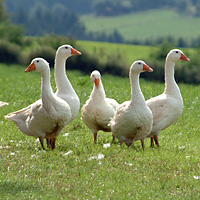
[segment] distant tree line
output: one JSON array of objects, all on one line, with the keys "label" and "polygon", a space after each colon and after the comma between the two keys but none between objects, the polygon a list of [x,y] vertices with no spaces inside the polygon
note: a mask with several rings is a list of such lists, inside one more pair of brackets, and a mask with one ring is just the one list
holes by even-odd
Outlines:
[{"label": "distant tree line", "polygon": [[186,40],[185,39],[181,37],[177,39],[173,38],[175,37],[169,36],[167,37],[159,37],[156,39],[147,39],[143,41],[139,40],[124,41],[124,43],[132,44],[137,45],[154,46],[160,45],[164,42],[162,41],[167,41],[168,43],[172,43],[176,46],[180,48],[196,47],[200,47],[200,37],[195,38],[190,41]]},{"label": "distant tree line", "polygon": [[162,0],[164,1],[158,0],[122,0],[124,1],[118,0],[97,0],[93,5],[96,15],[107,16],[114,16],[124,14],[135,11],[135,12],[148,10],[150,9],[154,9],[167,8],[174,9],[180,13],[181,14],[185,13],[195,17],[200,16],[200,1],[198,0]]},{"label": "distant tree line", "polygon": [[195,47],[200,45],[200,38],[196,38],[191,41],[184,40],[183,38],[175,39],[171,37],[163,38],[158,38],[154,40],[150,39],[147,39],[143,41],[138,40],[126,41],[120,33],[116,30],[109,34],[102,32],[97,33],[91,32],[86,32],[86,27],[79,21],[79,15],[92,12],[93,11],[98,15],[110,16],[119,15],[130,12],[159,8],[172,7],[182,13],[193,11],[192,15],[197,17],[200,13],[200,4],[200,0],[166,0],[162,1],[158,0],[109,0],[96,0],[91,2],[91,0],[78,0],[74,1],[68,0],[60,0],[56,1],[52,0],[20,0],[16,1],[10,0],[5,0],[10,17],[15,24],[22,25],[25,27],[25,34],[31,36],[42,36],[46,34],[50,34],[63,35],[69,37],[77,38],[81,40],[104,41],[116,43],[126,43],[142,45],[160,45],[164,39],[166,39],[170,42],[176,43],[178,47]]},{"label": "distant tree line", "polygon": [[92,0],[94,1],[88,0],[78,0],[74,1],[68,0],[30,0],[16,0],[18,1],[10,0],[5,0],[6,6],[7,4],[9,9],[8,11],[16,14],[20,9],[31,10],[37,2],[42,2],[48,9],[52,9],[55,4],[59,4],[69,9],[67,10],[78,15],[86,14],[90,13],[95,12],[96,15],[107,16],[112,16],[124,14],[135,11],[135,12],[153,9],[167,8],[174,9],[181,14],[185,13],[185,14],[193,16],[200,16],[200,0],[162,0],[164,1],[158,0]]},{"label": "distant tree line", "polygon": [[29,35],[36,36],[34,35],[41,36],[45,34],[50,34],[55,33],[53,34],[63,35],[67,36],[72,35],[75,37],[79,36],[79,32],[84,34],[85,30],[85,28],[79,21],[78,17],[74,13],[70,13],[62,4],[56,4],[50,9],[47,7],[41,2],[37,2],[32,9],[28,10],[27,9],[22,7],[18,10],[16,12],[13,16],[11,14],[12,21],[16,24],[22,24],[25,26],[26,34]]},{"label": "distant tree line", "polygon": [[[49,1],[48,4],[53,6],[49,8],[44,4],[45,0],[41,2],[37,0],[33,7],[29,10],[24,4],[18,9],[14,9],[15,13],[10,15],[13,23],[20,25],[20,24],[25,27],[26,35],[33,36],[42,36],[46,34],[51,34],[62,35],[75,38],[82,40],[104,41],[121,43],[125,41],[116,29],[113,33],[109,34],[101,33],[94,33],[92,32],[86,33],[86,29],[84,25],[80,21],[78,17],[75,13],[69,11],[67,6],[63,6],[63,4],[59,3],[52,3],[55,1]],[[29,1],[33,3],[32,0]],[[21,1],[23,0],[18,0]]]},{"label": "distant tree line", "polygon": [[12,0],[4,0],[6,7],[7,5],[7,10],[9,13],[13,13],[15,14],[20,10],[28,10],[29,12],[34,8],[36,4],[41,3],[48,9],[51,10],[55,5],[56,4],[62,5],[62,7],[66,7],[65,8],[72,13],[76,13],[76,15],[78,15],[87,14],[92,12],[92,9],[93,1],[89,0],[74,0],[76,1],[68,0],[41,0],[16,0],[18,1]]}]

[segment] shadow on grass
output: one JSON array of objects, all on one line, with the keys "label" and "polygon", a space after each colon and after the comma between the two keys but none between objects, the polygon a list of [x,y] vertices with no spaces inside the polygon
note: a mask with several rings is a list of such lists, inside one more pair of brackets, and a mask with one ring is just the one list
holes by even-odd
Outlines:
[{"label": "shadow on grass", "polygon": [[29,193],[29,192],[33,194],[35,193],[42,192],[37,185],[32,184],[24,182],[22,183],[23,182],[17,183],[19,182],[13,182],[5,180],[4,181],[0,181],[0,185],[1,197],[12,196],[16,196],[14,195],[25,193]]}]

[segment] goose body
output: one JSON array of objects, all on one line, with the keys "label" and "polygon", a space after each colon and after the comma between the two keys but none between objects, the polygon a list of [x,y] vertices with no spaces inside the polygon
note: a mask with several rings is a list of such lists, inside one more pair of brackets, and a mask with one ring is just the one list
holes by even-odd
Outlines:
[{"label": "goose body", "polygon": [[93,132],[94,136],[94,142],[96,142],[97,137],[97,133],[100,129],[106,132],[111,132],[111,127],[107,124],[109,124],[111,119],[114,115],[117,107],[119,105],[116,100],[110,98],[106,98],[106,97],[103,85],[101,79],[101,74],[96,70],[91,73],[91,78],[94,83],[93,91],[92,92],[89,99],[86,101],[85,105],[81,108],[82,114],[82,118],[84,122],[87,126]]},{"label": "goose body", "polygon": [[11,113],[5,116],[6,119],[12,121],[16,124],[20,131],[29,136],[34,136],[40,138],[40,142],[44,150],[43,142],[43,138],[52,139],[52,149],[56,148],[55,147],[55,142],[57,137],[61,132],[64,127],[68,124],[72,116],[71,117],[70,107],[65,101],[54,94],[50,84],[50,69],[48,64],[43,58],[37,58],[32,61],[30,65],[25,71],[26,72],[34,71],[35,70],[41,73],[42,77],[42,86],[41,99],[37,101],[29,106],[23,109],[16,112]]},{"label": "goose body", "polygon": [[164,93],[158,96],[152,98],[146,101],[146,102],[148,106],[151,110],[153,114],[153,123],[152,130],[149,136],[147,137],[151,137],[151,147],[155,146],[154,145],[154,139],[157,146],[159,146],[158,137],[161,131],[165,129],[171,125],[178,120],[178,119],[181,115],[182,114],[184,105],[183,106],[183,101],[180,90],[174,79],[174,70],[175,62],[179,60],[183,60],[188,61],[190,60],[185,56],[181,50],[177,49],[172,49],[168,54],[166,58],[165,67],[165,88]]},{"label": "goose body", "polygon": [[131,99],[130,101],[126,101],[120,105],[118,107],[115,114],[110,123],[112,132],[114,136],[118,138],[121,145],[124,141],[128,147],[129,146],[135,141],[140,140],[141,140],[142,146],[144,150],[144,139],[150,134],[152,126],[153,120],[152,112],[151,111],[147,106],[145,102],[145,100],[140,88],[139,81],[139,76],[141,72],[145,71],[149,71],[149,72],[153,71],[147,64],[142,61],[136,61],[131,65],[129,75],[131,86]]}]

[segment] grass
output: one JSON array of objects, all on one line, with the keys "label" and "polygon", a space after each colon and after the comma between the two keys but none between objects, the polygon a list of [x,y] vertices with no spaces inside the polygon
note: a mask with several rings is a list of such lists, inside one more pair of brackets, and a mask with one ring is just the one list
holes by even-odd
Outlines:
[{"label": "grass", "polygon": [[173,10],[169,10],[151,10],[143,12],[133,13],[125,15],[114,17],[97,17],[92,15],[82,16],[81,20],[85,25],[87,31],[98,32],[112,33],[114,30],[118,30],[126,40],[136,40],[155,39],[159,37],[174,36],[172,37],[177,39],[181,37],[185,39],[190,40],[199,36],[199,29],[197,28],[200,22],[200,18],[195,18],[188,16],[180,15]]},{"label": "grass", "polygon": [[[81,112],[75,120],[64,129],[62,134],[58,137],[55,150],[42,151],[39,143],[36,138],[26,136],[19,131],[13,123],[4,119],[4,115],[8,113],[22,108],[40,98],[40,82],[41,78],[39,73],[34,72],[26,74],[23,72],[26,67],[14,66],[16,65],[9,66],[0,64],[0,99],[11,104],[1,108],[0,124],[0,187],[1,195],[0,199],[121,199],[200,199],[200,193],[199,183],[200,179],[200,166],[199,157],[200,147],[199,143],[200,139],[199,108],[200,103],[199,94],[199,86],[180,84],[185,106],[184,111],[180,119],[173,125],[167,129],[161,132],[159,139],[160,143],[160,148],[151,149],[149,139],[146,139],[145,144],[146,148],[144,153],[138,140],[129,148],[124,145],[120,146],[117,140],[108,148],[104,148],[103,144],[111,143],[112,139],[111,133],[99,132],[97,145],[93,144],[93,136],[91,132],[85,125],[81,119]],[[130,99],[130,84],[128,78],[121,78],[102,74],[102,80],[108,97],[114,98],[120,103]],[[88,98],[92,89],[93,85],[88,75],[84,77],[80,72],[74,71],[68,71],[67,73],[71,82],[78,94],[80,98],[82,106]],[[142,78],[140,82],[142,90],[146,99],[150,98],[159,94],[163,91],[165,84],[146,81]],[[55,90],[54,76],[52,71],[52,85]],[[99,154],[103,154],[102,159],[96,159]]]}]

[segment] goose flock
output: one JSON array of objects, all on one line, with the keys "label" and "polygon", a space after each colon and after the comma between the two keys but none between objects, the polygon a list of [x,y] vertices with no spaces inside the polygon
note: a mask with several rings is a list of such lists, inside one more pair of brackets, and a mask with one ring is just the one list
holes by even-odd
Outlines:
[{"label": "goose flock", "polygon": [[[99,71],[95,70],[91,73],[91,79],[94,83],[93,89],[89,98],[81,108],[82,119],[86,126],[90,129],[93,134],[95,144],[97,141],[97,135],[98,131],[112,132],[113,137],[113,141],[117,138],[120,144],[125,143],[128,147],[135,141],[140,140],[143,150],[145,149],[144,142],[145,138],[151,138],[151,142],[150,146],[154,148],[154,143],[159,147],[158,137],[160,132],[176,122],[183,112],[183,101],[180,90],[174,79],[174,69],[175,63],[179,60],[190,61],[184,53],[178,49],[173,49],[167,55],[165,63],[165,89],[163,93],[146,101],[140,88],[139,79],[141,72],[153,72],[153,69],[147,65],[143,60],[134,61],[130,68],[129,76],[131,88],[131,99],[120,104],[114,99],[106,97],[105,91],[101,79],[101,75]],[[73,55],[81,55],[81,52],[68,45],[63,45],[58,48],[55,57],[55,79],[57,90],[54,94],[50,81],[50,68],[48,62],[42,58],[36,58],[32,60],[25,72],[37,71],[41,73],[42,79],[41,99],[40,99],[23,109],[7,114],[4,119],[13,121],[21,132],[28,136],[38,137],[42,147],[45,151],[44,142],[46,138],[48,148],[55,149],[56,138],[62,133],[63,128],[76,118],[80,109],[80,100],[69,80],[66,74],[65,64],[67,59]],[[0,100],[0,107],[9,104]]]}]

